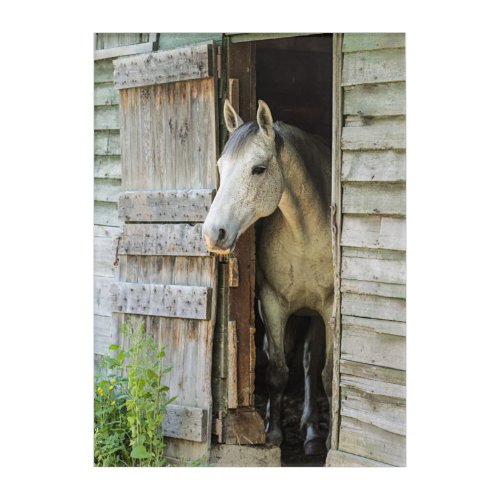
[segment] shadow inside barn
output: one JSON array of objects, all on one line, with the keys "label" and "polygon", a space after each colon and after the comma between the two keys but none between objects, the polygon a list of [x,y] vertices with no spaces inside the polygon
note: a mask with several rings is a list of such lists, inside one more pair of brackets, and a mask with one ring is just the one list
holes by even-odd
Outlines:
[{"label": "shadow inside barn", "polygon": [[[305,455],[303,447],[304,437],[300,429],[300,422],[303,408],[304,394],[304,370],[302,364],[303,350],[306,328],[302,328],[296,333],[297,339],[293,354],[288,362],[289,370],[289,378],[283,399],[282,428],[284,439],[281,446],[282,466],[287,467],[324,467],[326,458],[326,451],[320,455],[309,456]],[[256,343],[255,401],[255,408],[264,419],[268,395],[266,384],[267,357],[263,350],[263,325],[258,325]],[[328,433],[328,400],[324,391],[320,375],[318,385],[318,405],[321,437],[326,440]]]}]

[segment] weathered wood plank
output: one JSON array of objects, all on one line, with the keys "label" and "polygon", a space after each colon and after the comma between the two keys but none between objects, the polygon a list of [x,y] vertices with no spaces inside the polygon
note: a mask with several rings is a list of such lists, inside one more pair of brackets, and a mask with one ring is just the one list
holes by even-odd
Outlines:
[{"label": "weathered wood plank", "polygon": [[370,394],[374,394],[380,396],[384,396],[397,399],[403,403],[406,398],[406,386],[378,380],[374,380],[342,373],[341,375],[340,386],[346,388],[355,389]]},{"label": "weathered wood plank", "polygon": [[112,202],[117,203],[121,189],[121,181],[116,179],[108,179],[94,178],[94,200],[97,201],[108,202]]},{"label": "weathered wood plank", "polygon": [[197,44],[204,42],[217,41],[222,39],[222,33],[172,33],[160,33],[159,35],[158,50],[164,51]]},{"label": "weathered wood plank", "polygon": [[188,225],[190,224],[125,224],[119,247],[119,254],[124,255],[171,255],[194,256],[208,256],[209,252],[202,237],[202,224]]},{"label": "weathered wood plank", "polygon": [[343,213],[367,214],[406,215],[406,189],[404,184],[370,183],[348,183],[343,185],[342,207]]},{"label": "weathered wood plank", "polygon": [[94,132],[94,155],[120,155],[120,130],[98,130]]},{"label": "weathered wood plank", "polygon": [[119,236],[121,231],[121,229],[117,227],[112,227],[95,225],[94,228],[94,238],[115,238]]},{"label": "weathered wood plank", "polygon": [[110,287],[115,281],[115,279],[111,277],[106,277],[94,276],[94,315],[105,316],[111,317]]},{"label": "weathered wood plank", "polygon": [[142,284],[122,282],[110,285],[110,301],[113,312],[118,312],[132,314],[205,320],[210,318],[211,304],[211,288],[206,287],[150,284]]},{"label": "weathered wood plank", "polygon": [[239,263],[238,258],[231,255],[228,262],[228,285],[230,288],[239,287]]},{"label": "weathered wood plank", "polygon": [[120,130],[120,111],[118,105],[99,105],[94,107],[94,130]]},{"label": "weathered wood plank", "polygon": [[390,48],[400,48],[405,47],[405,33],[345,33],[343,41],[343,52],[352,52],[370,50],[374,50]]},{"label": "weathered wood plank", "polygon": [[342,300],[342,314],[354,316],[397,321],[406,321],[406,307],[405,300],[401,299],[349,293],[343,293]]},{"label": "weathered wood plank", "polygon": [[406,405],[401,400],[388,397],[367,394],[356,389],[342,388],[341,392],[342,396],[341,415],[353,418],[387,431],[404,436],[406,433]]},{"label": "weathered wood plank", "polygon": [[381,150],[379,151],[344,151],[342,157],[342,181],[370,181],[379,182],[383,181],[394,182],[402,182],[406,181],[406,157],[405,152],[390,150]]},{"label": "weathered wood plank", "polygon": [[341,144],[343,150],[374,150],[397,149],[405,149],[406,145],[406,123],[404,117],[398,116],[387,118],[367,118],[361,121],[357,120],[350,124],[356,126],[344,126],[342,132],[342,139]]},{"label": "weathered wood plank", "polygon": [[135,56],[115,60],[115,69],[114,74],[115,88],[122,89],[195,79],[200,79],[212,76],[212,46],[205,43],[182,48]]},{"label": "weathered wood plank", "polygon": [[406,250],[406,223],[405,219],[380,216],[363,216],[346,214],[343,218],[341,241],[342,246],[373,248],[378,249],[401,250]]},{"label": "weathered wood plank", "polygon": [[[114,83],[110,80],[109,82],[95,83],[94,88],[94,106],[115,105],[119,105],[119,93],[114,87]],[[112,79],[113,68],[111,64],[111,80]]]},{"label": "weathered wood plank", "polygon": [[94,62],[94,83],[96,84],[109,82],[113,83],[113,76],[114,68],[112,60],[106,59],[108,60],[100,60]]},{"label": "weathered wood plank", "polygon": [[99,276],[111,277],[115,276],[116,270],[114,265],[116,254],[117,239],[110,237],[94,237],[94,275]]},{"label": "weathered wood plank", "polygon": [[123,46],[134,44],[138,44],[149,40],[149,33],[97,33],[95,49],[98,50],[113,48]]},{"label": "weathered wood plank", "polygon": [[384,382],[397,385],[406,385],[406,371],[388,368],[340,359],[340,370],[341,374],[350,375],[355,377]]},{"label": "weathered wood plank", "polygon": [[151,191],[128,191],[121,194],[119,198],[119,202],[118,206],[120,218],[126,221],[143,222],[203,222],[207,216],[213,197],[214,191],[209,189],[188,189],[186,190]]},{"label": "weathered wood plank", "polygon": [[370,281],[354,280],[342,279],[341,286],[341,292],[345,292],[366,295],[374,295],[384,297],[402,298],[402,299],[406,298],[406,286],[397,284]]},{"label": "weathered wood plank", "polygon": [[344,452],[337,450],[331,449],[328,453],[325,465],[328,467],[391,467],[390,465],[380,462],[372,460],[349,453]]},{"label": "weathered wood plank", "polygon": [[342,278],[352,280],[376,281],[377,282],[399,284],[404,285],[406,282],[406,264],[405,260],[385,260],[378,258],[362,258],[349,256],[344,253],[342,257],[342,266],[341,268]]},{"label": "weathered wood plank", "polygon": [[236,409],[238,406],[238,360],[237,337],[237,328],[236,321],[228,321],[228,330],[227,369],[227,407],[230,409]]},{"label": "weathered wood plank", "polygon": [[342,359],[396,369],[402,370],[406,370],[406,346],[405,337],[380,333],[375,333],[349,325],[344,325],[342,333],[341,352]]},{"label": "weathered wood plank", "polygon": [[370,83],[378,83],[398,81],[405,81],[406,77],[405,72],[405,51],[402,47],[395,49],[391,49],[345,53],[343,61],[342,84],[345,86]]},{"label": "weathered wood plank", "polygon": [[117,341],[117,337],[116,332],[113,328],[112,320],[110,316],[106,316],[94,315],[94,353],[101,355],[109,354],[109,346]]},{"label": "weathered wood plank", "polygon": [[377,427],[346,416],[341,418],[341,425],[339,447],[340,450],[358,455],[364,456],[373,460],[380,461],[391,465],[402,466],[406,465],[406,438],[403,436],[386,431]]},{"label": "weathered wood plank", "polygon": [[254,408],[241,408],[228,412],[227,416],[224,420],[223,437],[223,441],[227,444],[248,445],[263,444],[267,441],[264,429],[264,423],[262,418]]},{"label": "weathered wood plank", "polygon": [[406,336],[406,323],[384,320],[368,318],[362,318],[346,315],[342,315],[342,324],[343,328],[350,327],[370,333],[377,333],[401,336]]},{"label": "weathered wood plank", "polygon": [[378,249],[372,248],[361,248],[344,246],[342,250],[342,256],[349,257],[360,258],[373,259],[386,260],[405,261],[406,257],[406,252],[397,250]]},{"label": "weathered wood plank", "polygon": [[120,156],[96,155],[94,158],[94,178],[121,179],[121,163]]},{"label": "weathered wood plank", "polygon": [[406,86],[405,82],[391,82],[393,83],[356,85],[344,88],[344,103],[343,114],[348,115],[379,116],[405,115],[406,111]]},{"label": "weathered wood plank", "polygon": [[94,201],[94,224],[98,225],[119,227],[121,225],[121,221],[118,218],[118,213],[117,204],[113,202],[108,202]]},{"label": "weathered wood plank", "polygon": [[201,408],[170,404],[167,407],[162,425],[163,434],[168,437],[183,439],[201,442],[206,441],[208,434],[208,425],[207,410]]}]

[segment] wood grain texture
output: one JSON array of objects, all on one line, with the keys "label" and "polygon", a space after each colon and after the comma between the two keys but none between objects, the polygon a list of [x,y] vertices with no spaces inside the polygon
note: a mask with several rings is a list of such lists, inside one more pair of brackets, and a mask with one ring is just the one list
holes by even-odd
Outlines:
[{"label": "wood grain texture", "polygon": [[325,466],[330,467],[390,467],[389,465],[384,463],[368,459],[367,458],[337,450],[331,449],[328,453]]},{"label": "wood grain texture", "polygon": [[117,227],[121,225],[121,221],[118,219],[118,215],[117,204],[113,202],[108,202],[94,201],[94,224],[98,225],[109,226]]},{"label": "wood grain texture", "polygon": [[215,99],[215,87],[213,77],[205,79],[186,81],[140,88],[125,89],[120,92],[121,102],[121,120],[122,178],[125,190],[216,189],[218,176],[216,166],[217,133]]},{"label": "wood grain texture", "polygon": [[384,297],[402,298],[402,299],[406,298],[406,286],[397,284],[385,283],[370,281],[354,280],[342,279],[341,284],[341,292],[347,292],[355,294],[370,295],[374,295]]},{"label": "wood grain texture", "polygon": [[94,237],[94,276],[113,277],[116,275],[116,268],[114,264],[116,256],[117,239],[113,237]]},{"label": "wood grain texture", "polygon": [[341,359],[340,364],[340,368],[341,374],[350,375],[355,377],[384,382],[397,385],[406,385],[406,373],[405,371],[376,366],[377,365],[370,365],[363,363],[355,362]]},{"label": "wood grain texture", "polygon": [[227,353],[227,407],[230,409],[236,409],[238,406],[238,359],[237,334],[236,321],[229,321],[228,323],[227,346],[228,344]]},{"label": "wood grain texture", "polygon": [[120,130],[98,130],[94,132],[94,155],[120,155]]},{"label": "wood grain texture", "polygon": [[94,155],[94,178],[121,179],[121,161],[119,155]]},{"label": "wood grain texture", "polygon": [[116,204],[118,201],[119,194],[121,189],[121,183],[119,179],[106,179],[94,178],[94,200],[97,201],[112,202]]},{"label": "wood grain texture", "polygon": [[373,332],[366,329],[344,324],[342,337],[341,352],[342,359],[396,369],[402,370],[406,370],[406,346],[405,337],[394,335]]},{"label": "wood grain texture", "polygon": [[354,257],[344,254],[342,258],[342,266],[341,270],[343,279],[373,281],[384,283],[391,283],[404,285],[406,282],[406,261],[403,254],[400,260],[387,260],[374,255],[373,258]]},{"label": "wood grain texture", "polygon": [[342,47],[343,52],[353,52],[369,50],[376,50],[390,48],[400,48],[405,47],[405,33],[344,33],[343,49]]},{"label": "wood grain texture", "polygon": [[383,150],[379,151],[344,151],[342,157],[342,181],[380,182],[384,181],[393,182],[402,182],[406,181],[406,156],[404,152],[391,150]]},{"label": "wood grain texture", "polygon": [[406,86],[405,82],[392,82],[394,83],[357,85],[344,88],[344,114],[349,115],[376,116],[381,116],[404,115],[406,112]]},{"label": "wood grain texture", "polygon": [[344,246],[396,250],[406,250],[406,219],[387,217],[377,215],[369,216],[345,215],[343,218],[343,227],[341,239],[341,244]]},{"label": "wood grain texture", "polygon": [[393,398],[396,399],[401,400],[401,405],[406,398],[406,386],[389,382],[350,375],[343,373],[342,372],[340,385],[344,388],[354,389],[369,394]]},{"label": "wood grain texture", "polygon": [[406,308],[405,299],[382,297],[371,295],[365,295],[350,293],[343,293],[342,302],[342,314],[360,317],[380,319],[395,321],[406,321]]},{"label": "wood grain texture", "polygon": [[123,282],[118,282],[111,285],[110,290],[112,308],[114,312],[155,316],[206,320],[210,318],[211,306],[211,288],[206,287],[127,283]]},{"label": "wood grain texture", "polygon": [[341,420],[341,428],[340,435],[339,450],[366,457],[370,459],[396,466],[406,466],[406,441],[405,437],[379,428],[352,418],[345,416]]},{"label": "wood grain texture", "polygon": [[364,183],[344,183],[342,202],[342,209],[344,213],[365,214],[406,215],[406,189],[404,184],[392,184],[384,183],[366,182]]},{"label": "wood grain texture", "polygon": [[344,60],[342,78],[342,84],[346,86],[359,84],[376,83],[399,81],[405,81],[406,77],[405,72],[405,50],[402,48],[344,53]]},{"label": "wood grain texture", "polygon": [[202,237],[202,224],[188,225],[190,224],[125,224],[119,248],[119,254],[124,255],[171,255],[194,256],[208,256],[209,252]]},{"label": "wood grain texture", "polygon": [[112,320],[110,316],[102,316],[96,314],[94,317],[94,354],[103,355],[109,354],[109,345],[117,343],[117,337],[116,333],[112,328]]},{"label": "wood grain texture", "polygon": [[101,106],[94,106],[94,130],[119,130],[120,126],[120,114],[118,105],[105,105]]},{"label": "wood grain texture", "polygon": [[406,324],[403,322],[399,322],[384,320],[369,318],[363,318],[347,315],[342,316],[342,324],[344,328],[353,328],[364,331],[368,333],[379,333],[406,337]]},{"label": "wood grain texture", "polygon": [[405,149],[406,145],[406,125],[405,118],[401,116],[395,117],[373,118],[360,119],[357,117],[350,122],[346,119],[346,124],[351,126],[344,126],[342,133],[342,150],[374,150],[397,149]]},{"label": "wood grain texture", "polygon": [[354,389],[342,388],[342,404],[341,415],[353,418],[357,420],[377,427],[386,431],[394,433],[402,436],[406,436],[406,405],[400,400],[395,398],[373,395]]},{"label": "wood grain texture", "polygon": [[239,408],[241,409],[229,411],[223,423],[223,440],[226,444],[249,445],[265,444],[266,440],[266,436],[264,430],[264,423],[262,418],[256,410],[252,408]]},{"label": "wood grain texture", "polygon": [[[97,83],[94,84],[94,106],[115,105],[119,105],[119,93],[114,87],[114,83],[111,81],[107,82]],[[111,80],[112,78],[113,67],[111,68]]]},{"label": "wood grain texture", "polygon": [[210,189],[185,189],[183,190],[153,191],[126,191],[120,195],[118,203],[119,217],[127,222],[203,222],[209,210],[214,192]]},{"label": "wood grain texture", "polygon": [[138,55],[116,60],[114,74],[115,88],[119,89],[132,88],[196,79],[200,79],[212,76],[212,46],[204,43],[203,44],[153,53]]},{"label": "wood grain texture", "polygon": [[94,61],[94,84],[108,83],[112,83],[114,85],[113,79],[113,75],[114,69],[113,61],[109,59],[103,59],[105,60]]},{"label": "wood grain texture", "polygon": [[111,286],[116,280],[112,277],[94,276],[94,314],[101,316],[111,316],[111,308],[110,292]]},{"label": "wood grain texture", "polygon": [[208,432],[208,417],[206,409],[172,404],[168,405],[162,425],[163,434],[167,437],[202,442],[207,440]]}]

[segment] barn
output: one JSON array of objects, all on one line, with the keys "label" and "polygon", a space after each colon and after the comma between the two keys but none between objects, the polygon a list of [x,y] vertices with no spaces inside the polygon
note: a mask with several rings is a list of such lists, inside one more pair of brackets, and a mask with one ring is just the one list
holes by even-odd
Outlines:
[{"label": "barn", "polygon": [[94,36],[94,356],[105,354],[109,345],[119,341],[119,326],[129,315],[142,316],[150,333],[167,346],[166,364],[173,366],[166,383],[178,399],[169,407],[163,425],[169,462],[183,464],[196,460],[217,465],[280,465],[281,449],[266,445],[258,392],[262,329],[255,308],[255,231],[250,227],[229,256],[216,256],[208,252],[201,237],[201,227],[218,186],[217,159],[227,138],[222,116],[223,102],[227,97],[245,121],[255,119],[257,99],[263,99],[272,107],[273,117],[319,135],[332,144],[332,236],[336,281],[335,313],[325,333],[334,337],[334,362],[330,451],[322,463],[327,466],[404,466],[406,462],[406,348],[405,87],[405,35],[397,33],[99,33]]}]

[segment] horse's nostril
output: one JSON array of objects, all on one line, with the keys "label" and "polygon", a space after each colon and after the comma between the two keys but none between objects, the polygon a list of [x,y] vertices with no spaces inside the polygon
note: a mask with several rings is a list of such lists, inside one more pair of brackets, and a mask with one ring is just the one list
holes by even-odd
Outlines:
[{"label": "horse's nostril", "polygon": [[226,231],[222,228],[219,229],[218,240],[219,242],[223,241],[226,235]]}]

